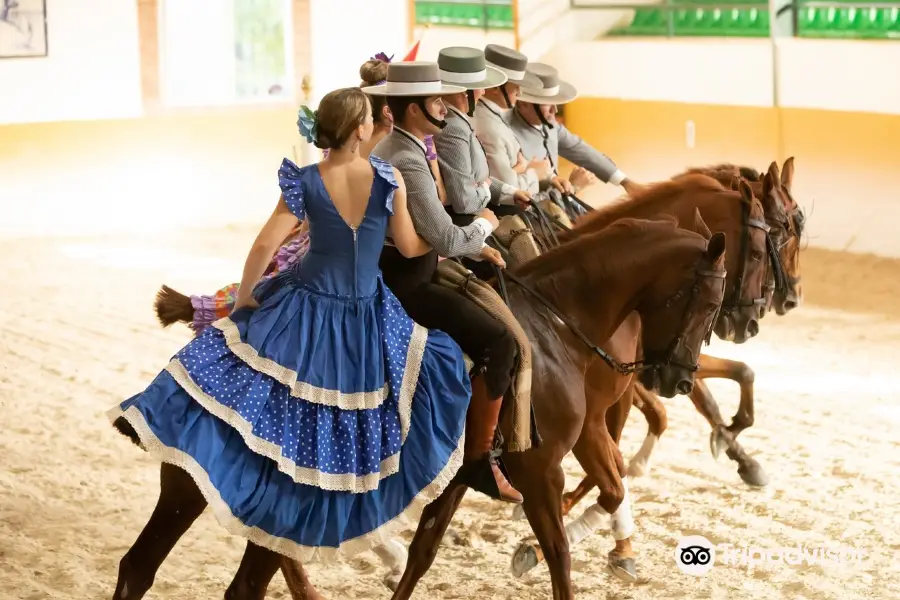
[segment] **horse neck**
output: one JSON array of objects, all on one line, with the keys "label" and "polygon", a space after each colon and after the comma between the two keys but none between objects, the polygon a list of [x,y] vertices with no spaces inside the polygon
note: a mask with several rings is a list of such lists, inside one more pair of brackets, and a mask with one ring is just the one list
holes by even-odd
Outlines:
[{"label": "horse neck", "polygon": [[[551,271],[533,270],[523,275],[528,284],[550,302],[552,306],[595,345],[600,345],[611,337],[629,315],[636,310],[644,291],[664,270],[674,268],[679,253],[688,251],[684,238],[659,238],[653,240],[637,238],[622,238],[605,248],[595,247],[591,250],[564,262],[565,267]],[[550,310],[524,290],[516,292],[529,308],[519,319],[531,339],[545,339],[546,332],[569,328],[556,318]],[[576,338],[571,336],[559,337],[555,339],[573,340],[575,353],[587,360],[594,358],[592,351]],[[584,256],[601,257],[598,261],[588,262]],[[621,262],[617,257],[630,257]]]},{"label": "horse neck", "polygon": [[645,219],[668,212],[669,207],[679,199],[686,197],[684,193],[680,192],[676,194],[656,195],[651,197],[635,199],[628,198],[602,208],[582,219],[582,223],[564,236],[567,240],[586,234],[594,233],[603,230],[617,220],[628,218]]}]

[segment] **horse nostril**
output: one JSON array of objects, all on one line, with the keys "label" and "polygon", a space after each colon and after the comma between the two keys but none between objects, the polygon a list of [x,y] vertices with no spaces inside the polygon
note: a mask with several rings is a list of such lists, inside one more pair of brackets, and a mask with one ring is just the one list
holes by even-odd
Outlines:
[{"label": "horse nostril", "polygon": [[796,301],[792,300],[785,300],[784,305],[784,309],[788,311],[795,309],[797,305]]},{"label": "horse nostril", "polygon": [[683,379],[678,382],[676,386],[678,393],[682,395],[689,395],[693,388],[693,383],[689,380]]},{"label": "horse nostril", "polygon": [[747,333],[749,337],[755,337],[759,332],[759,323],[754,319],[749,321],[747,325]]}]

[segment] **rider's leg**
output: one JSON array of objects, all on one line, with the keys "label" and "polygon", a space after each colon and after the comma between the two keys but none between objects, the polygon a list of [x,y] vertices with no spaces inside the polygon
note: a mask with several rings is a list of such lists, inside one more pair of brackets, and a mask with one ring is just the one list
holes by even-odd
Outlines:
[{"label": "rider's leg", "polygon": [[401,294],[398,298],[411,318],[424,327],[443,330],[454,340],[476,365],[483,369],[483,373],[472,380],[473,392],[466,423],[465,463],[461,473],[467,485],[493,498],[517,503],[522,501],[521,494],[508,482],[491,453],[503,396],[509,387],[517,349],[513,336],[501,322],[493,318],[471,301],[451,290],[428,282]]}]

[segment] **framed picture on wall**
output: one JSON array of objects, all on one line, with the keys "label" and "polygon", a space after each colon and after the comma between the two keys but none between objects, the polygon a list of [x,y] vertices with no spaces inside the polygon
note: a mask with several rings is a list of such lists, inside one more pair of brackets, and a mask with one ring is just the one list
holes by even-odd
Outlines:
[{"label": "framed picture on wall", "polygon": [[48,53],[46,13],[46,0],[0,0],[0,59],[11,58],[46,57]]}]

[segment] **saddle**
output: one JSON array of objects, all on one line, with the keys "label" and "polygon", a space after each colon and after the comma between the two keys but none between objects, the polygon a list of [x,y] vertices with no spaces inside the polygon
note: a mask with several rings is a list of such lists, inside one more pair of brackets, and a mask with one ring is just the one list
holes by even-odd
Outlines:
[{"label": "saddle", "polygon": [[[499,429],[510,432],[510,439],[503,441],[502,447],[508,452],[521,452],[540,445],[540,437],[535,423],[531,398],[532,366],[530,341],[505,301],[489,283],[474,276],[470,270],[455,260],[442,260],[438,264],[434,282],[464,296],[505,325],[516,341],[517,349],[517,361],[509,392],[502,408]],[[509,269],[537,257],[543,252],[557,244],[555,232],[572,228],[572,223],[568,213],[555,200],[547,198],[537,201],[532,209],[526,211],[524,219],[518,216],[503,216],[492,236],[494,244],[504,257]]]},{"label": "saddle", "polygon": [[509,439],[504,439],[502,446],[506,452],[523,452],[539,445],[539,439],[534,426],[531,399],[532,366],[530,341],[509,308],[497,292],[486,282],[474,276],[471,271],[455,260],[443,260],[438,265],[434,282],[464,296],[506,326],[514,338],[517,346],[517,359],[510,389],[505,397],[498,429],[510,432]]}]

